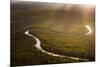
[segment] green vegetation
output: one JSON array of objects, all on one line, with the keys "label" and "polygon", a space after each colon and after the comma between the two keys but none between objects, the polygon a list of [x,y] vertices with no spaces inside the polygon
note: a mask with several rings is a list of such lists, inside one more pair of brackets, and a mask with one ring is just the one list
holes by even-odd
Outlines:
[{"label": "green vegetation", "polygon": [[[85,58],[89,60],[90,61],[94,61],[95,59],[95,46],[94,25],[94,21],[93,21],[90,23],[93,27],[93,33],[90,35],[86,35],[84,34],[88,31],[85,29],[84,28],[84,24],[82,18],[83,17],[81,13],[77,15],[78,12],[76,11],[80,11],[78,9],[76,6],[77,9],[73,8],[69,11],[67,11],[61,8],[65,8],[63,7],[62,7],[58,10],[46,8],[44,8],[44,6],[33,4],[21,4],[16,3],[18,4],[11,4],[11,66],[32,65],[48,64],[65,63],[84,62],[82,61],[78,61],[70,59],[65,57],[66,58],[56,57],[50,56],[44,53],[43,53],[34,46],[36,42],[35,39],[32,38],[24,34],[25,31],[28,30],[29,30],[31,34],[39,38],[42,43],[41,42],[41,47],[47,51],[51,52],[68,56],[83,58]],[[79,18],[75,18],[78,16],[80,16]],[[94,19],[93,17],[92,20]],[[73,13],[75,12],[77,13]]]},{"label": "green vegetation", "polygon": [[34,36],[35,35],[34,32],[35,32],[37,37],[42,41],[42,45],[41,46],[46,50],[50,52],[51,52],[64,55],[76,57],[85,58],[89,59],[90,61],[93,60],[94,60],[94,52],[95,54],[94,49],[94,36],[92,35],[87,36],[85,35],[78,35],[76,36],[73,34],[62,33],[54,32],[51,31],[46,28],[42,30],[42,28],[39,28],[36,32],[33,28],[32,32]]},{"label": "green vegetation", "polygon": [[36,49],[34,45],[35,43],[34,39],[22,34],[21,32],[17,32],[14,37],[12,35],[12,39],[15,39],[13,40],[12,40],[11,45],[12,43],[11,48],[12,48],[11,51],[11,62],[12,66],[15,65],[13,66],[24,65],[31,65],[36,64],[34,65],[41,64],[50,64],[59,63],[63,63],[68,62],[66,63],[74,62],[78,62],[67,58],[63,58],[53,57],[43,53],[37,49]]}]

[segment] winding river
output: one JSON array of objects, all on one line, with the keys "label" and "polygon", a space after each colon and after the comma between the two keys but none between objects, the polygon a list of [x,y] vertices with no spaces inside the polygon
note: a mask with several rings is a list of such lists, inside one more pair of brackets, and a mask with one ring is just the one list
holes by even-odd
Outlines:
[{"label": "winding river", "polygon": [[90,61],[88,59],[84,59],[76,57],[72,57],[63,55],[57,54],[50,52],[49,52],[45,50],[41,47],[41,41],[39,40],[40,39],[29,33],[29,30],[28,30],[24,32],[25,34],[26,35],[27,35],[35,39],[36,41],[35,47],[42,52],[51,56],[60,57],[64,57],[78,61],[80,60],[85,61]]}]

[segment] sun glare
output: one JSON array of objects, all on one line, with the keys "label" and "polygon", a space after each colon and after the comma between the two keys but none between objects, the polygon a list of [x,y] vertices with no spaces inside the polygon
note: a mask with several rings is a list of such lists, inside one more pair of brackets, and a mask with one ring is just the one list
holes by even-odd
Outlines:
[{"label": "sun glare", "polygon": [[91,26],[85,25],[86,29],[87,27],[88,33],[87,31],[86,35],[90,35],[92,32],[91,28],[89,27]]}]

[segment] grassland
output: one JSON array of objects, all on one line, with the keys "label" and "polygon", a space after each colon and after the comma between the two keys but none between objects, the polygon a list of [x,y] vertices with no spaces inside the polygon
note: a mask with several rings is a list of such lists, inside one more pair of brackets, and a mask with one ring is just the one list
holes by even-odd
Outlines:
[{"label": "grassland", "polygon": [[55,53],[62,54],[63,55],[76,57],[85,58],[89,59],[90,61],[94,60],[94,52],[95,54],[94,50],[94,46],[95,48],[94,43],[94,36],[92,35],[88,36],[84,35],[78,35],[78,33],[76,37],[74,34],[61,33],[57,32],[56,32],[49,30],[46,28],[42,30],[42,28],[38,28],[40,29],[36,31],[33,29],[32,34],[36,35],[33,33],[35,32],[37,37],[42,41],[42,45],[41,45],[45,50]]},{"label": "grassland", "polygon": [[[64,10],[60,9],[62,10],[46,9],[46,8],[44,9],[44,6],[40,7],[39,5],[34,4],[28,5],[30,4],[23,4],[19,3],[21,4],[12,4],[11,7],[11,66],[32,65],[48,64],[65,63],[83,62],[82,60],[78,61],[67,58],[63,58],[50,56],[40,51],[34,46],[36,42],[33,38],[29,37],[23,33],[27,30],[30,30],[30,33],[35,36],[39,38],[42,43],[41,42],[41,47],[47,51],[55,53],[60,54],[67,56],[71,56],[75,57],[84,58],[88,59],[90,61],[94,61],[95,59],[95,41],[94,30],[92,34],[87,36],[87,35],[84,34],[88,31],[84,28],[83,24],[84,26],[83,21],[81,16],[81,18],[77,18],[74,20],[72,19],[76,17],[78,12],[78,10],[76,10],[77,14],[76,12],[75,16],[70,18],[67,16],[72,16],[71,13],[73,13],[73,10],[70,11],[72,12],[67,14],[65,13],[69,11]],[[62,13],[64,12],[65,16],[61,18],[61,19],[55,19],[55,18],[59,18],[55,15],[59,15],[57,14]],[[94,29],[94,21],[92,21],[91,24],[93,28]],[[43,8],[43,9],[40,10],[39,8]],[[75,20],[78,19],[80,20]],[[68,18],[66,19],[64,18]],[[57,12],[59,13],[56,13]]]}]

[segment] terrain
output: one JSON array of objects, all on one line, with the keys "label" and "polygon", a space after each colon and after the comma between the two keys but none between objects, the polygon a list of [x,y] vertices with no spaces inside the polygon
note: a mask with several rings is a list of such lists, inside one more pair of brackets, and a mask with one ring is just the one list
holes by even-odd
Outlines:
[{"label": "terrain", "polygon": [[[88,7],[90,10],[89,15],[85,14],[88,11],[84,11],[83,6],[87,6],[85,5],[66,4],[44,3],[30,2],[29,2],[19,2],[21,3],[17,3],[11,4],[11,66],[15,66],[34,65],[47,64],[66,63],[83,62],[87,62],[87,61],[80,59],[88,59],[88,62],[90,61],[95,61],[95,10],[94,6]],[[26,31],[29,30],[31,34],[38,38],[41,42],[41,46],[44,50],[49,52],[66,56],[75,57],[81,58],[78,60],[71,59],[67,57],[57,57],[49,55],[45,53],[44,53],[35,47],[36,42],[35,38],[30,37],[24,34],[25,30]],[[89,35],[87,35],[85,34],[89,31],[84,27],[84,25],[88,25],[91,27],[92,31],[93,32]],[[81,6],[83,7],[80,7]],[[84,18],[85,17],[87,18]]]}]

